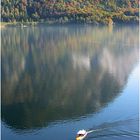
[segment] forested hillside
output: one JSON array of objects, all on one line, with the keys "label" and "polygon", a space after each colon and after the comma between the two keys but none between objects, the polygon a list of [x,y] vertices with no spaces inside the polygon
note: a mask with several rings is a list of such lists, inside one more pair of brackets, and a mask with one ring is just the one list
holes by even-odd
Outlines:
[{"label": "forested hillside", "polygon": [[100,23],[105,24],[112,23],[112,21],[115,23],[135,23],[139,21],[139,0],[1,0],[1,20],[4,22],[30,22],[34,21],[52,23],[92,23],[96,24]]}]

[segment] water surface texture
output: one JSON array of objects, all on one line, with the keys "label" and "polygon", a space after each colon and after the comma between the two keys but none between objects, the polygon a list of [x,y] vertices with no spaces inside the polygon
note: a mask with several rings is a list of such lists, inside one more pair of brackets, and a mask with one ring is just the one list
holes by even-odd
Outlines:
[{"label": "water surface texture", "polygon": [[24,28],[18,27],[10,27],[2,29],[2,33],[1,37],[2,42],[1,57],[2,61],[1,70],[2,84],[1,88],[2,96],[2,112],[1,116],[2,128],[2,140],[74,140],[78,129],[97,130],[87,136],[86,140],[138,140],[138,98],[139,96],[138,83],[139,60],[138,56],[139,49],[138,26],[131,26],[97,27],[81,25],[70,25],[68,26],[50,26],[28,27]]}]

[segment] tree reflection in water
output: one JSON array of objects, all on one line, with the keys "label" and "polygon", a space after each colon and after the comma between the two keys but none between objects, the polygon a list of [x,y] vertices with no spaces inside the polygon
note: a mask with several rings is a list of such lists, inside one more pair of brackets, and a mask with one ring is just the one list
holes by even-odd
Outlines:
[{"label": "tree reflection in water", "polygon": [[138,27],[127,28],[115,27],[111,33],[106,27],[93,27],[79,26],[81,27],[73,26],[61,27],[33,27],[24,29],[18,28],[8,28],[2,30],[2,106],[2,121],[13,128],[24,130],[34,129],[49,125],[49,123],[61,120],[67,120],[72,119],[87,115],[85,114],[95,113],[108,104],[118,95],[125,85],[128,77],[131,71],[138,60],[138,36],[137,38],[138,31]]}]

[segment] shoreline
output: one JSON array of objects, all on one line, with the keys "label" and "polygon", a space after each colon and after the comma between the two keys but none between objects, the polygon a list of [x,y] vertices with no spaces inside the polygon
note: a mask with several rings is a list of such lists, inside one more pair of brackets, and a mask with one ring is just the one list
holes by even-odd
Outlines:
[{"label": "shoreline", "polygon": [[22,27],[31,26],[37,26],[44,25],[49,26],[53,25],[52,26],[58,25],[62,26],[60,25],[79,25],[79,24],[83,25],[87,25],[100,26],[106,26],[121,25],[139,25],[139,21],[124,22],[118,23],[120,22],[115,22],[106,24],[100,23],[90,23],[84,22],[86,23],[74,22],[70,22],[62,23],[52,22],[48,21],[50,22],[0,22],[0,29],[7,27],[13,27],[18,26]]}]

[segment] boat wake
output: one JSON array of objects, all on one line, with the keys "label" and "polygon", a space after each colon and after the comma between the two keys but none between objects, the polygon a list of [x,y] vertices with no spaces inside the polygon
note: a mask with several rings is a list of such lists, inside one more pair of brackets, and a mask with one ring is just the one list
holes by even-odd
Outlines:
[{"label": "boat wake", "polygon": [[137,119],[130,119],[128,120],[124,120],[112,122],[103,123],[103,124],[96,126],[95,126],[91,129],[87,131],[88,134],[85,140],[90,140],[101,139],[99,140],[111,139],[115,140],[116,139],[126,140],[131,139],[129,140],[135,139],[135,140],[139,139],[139,120]]}]

